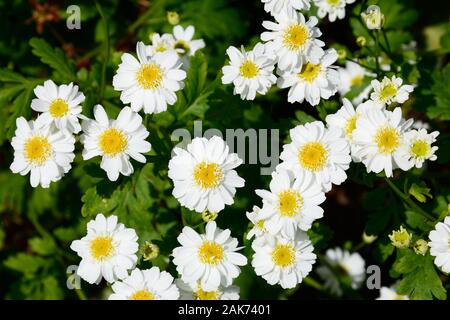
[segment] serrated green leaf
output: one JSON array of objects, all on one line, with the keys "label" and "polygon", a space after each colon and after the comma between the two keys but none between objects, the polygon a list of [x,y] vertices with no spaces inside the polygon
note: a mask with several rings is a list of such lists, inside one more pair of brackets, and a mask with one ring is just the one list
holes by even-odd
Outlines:
[{"label": "serrated green leaf", "polygon": [[427,187],[425,183],[422,180],[419,184],[413,183],[410,188],[409,190],[409,194],[413,196],[415,198],[420,202],[425,203],[428,196],[431,200],[433,198],[432,194],[430,192],[431,189]]}]

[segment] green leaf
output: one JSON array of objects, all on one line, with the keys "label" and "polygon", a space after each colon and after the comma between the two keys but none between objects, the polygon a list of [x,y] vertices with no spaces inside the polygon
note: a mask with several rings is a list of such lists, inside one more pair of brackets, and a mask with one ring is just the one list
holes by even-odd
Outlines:
[{"label": "green leaf", "polygon": [[419,184],[413,183],[410,188],[409,190],[409,194],[413,196],[415,198],[420,202],[425,203],[427,199],[427,197],[432,198],[433,198],[432,194],[430,194],[430,190],[422,180]]},{"label": "green leaf", "polygon": [[42,62],[48,65],[52,68],[58,73],[67,81],[72,81],[75,77],[75,68],[72,62],[68,60],[62,50],[58,48],[52,48],[50,44],[43,39],[39,38],[33,38],[28,42],[33,49],[33,54],[40,58]]},{"label": "green leaf", "polygon": [[107,198],[103,198],[97,194],[97,187],[93,187],[88,189],[81,199],[83,204],[81,211],[83,217],[92,217],[100,213],[107,213],[113,210],[118,204],[116,197]]},{"label": "green leaf", "polygon": [[431,89],[431,91],[434,95],[436,106],[430,106],[427,110],[427,115],[431,118],[439,118],[442,120],[450,120],[450,95],[447,93],[450,92],[450,63],[448,63],[443,69],[439,70],[435,70],[432,76],[433,82]]},{"label": "green leaf", "polygon": [[40,257],[31,255],[22,252],[8,258],[4,261],[4,265],[8,268],[28,275],[31,275],[35,273],[42,267],[46,264],[46,260]]},{"label": "green leaf", "polygon": [[0,82],[22,83],[23,83],[27,81],[27,79],[25,78],[21,75],[11,70],[7,69],[0,69]]},{"label": "green leaf", "polygon": [[315,222],[307,233],[310,238],[315,250],[319,251],[323,250],[327,248],[330,240],[332,239],[333,235],[333,231],[329,226],[322,223]]},{"label": "green leaf", "polygon": [[36,238],[32,238],[29,240],[29,244],[31,248],[35,253],[46,256],[54,253],[56,248],[54,241],[50,238],[46,238],[34,237]]}]

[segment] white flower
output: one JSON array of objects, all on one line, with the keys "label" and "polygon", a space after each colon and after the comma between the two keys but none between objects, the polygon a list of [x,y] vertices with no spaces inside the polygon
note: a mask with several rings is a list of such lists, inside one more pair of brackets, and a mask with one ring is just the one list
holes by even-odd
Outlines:
[{"label": "white flower", "polygon": [[336,93],[340,82],[338,71],[331,66],[338,58],[337,52],[333,49],[330,49],[318,55],[319,59],[317,63],[308,62],[304,61],[305,63],[299,67],[296,67],[286,71],[281,71],[277,83],[279,88],[290,88],[288,95],[288,102],[292,103],[297,102],[301,103],[305,100],[313,106],[315,106],[319,104],[321,98],[328,99]]},{"label": "white flower", "polygon": [[193,26],[189,26],[184,29],[182,26],[178,25],[173,28],[173,33],[175,40],[173,44],[174,49],[181,55],[193,56],[197,50],[201,49],[205,47],[205,43],[203,39],[199,39],[193,40],[195,29]]},{"label": "white flower", "polygon": [[290,12],[294,12],[297,10],[310,10],[310,0],[261,0],[264,5],[264,10],[274,16],[286,11]]},{"label": "white flower", "polygon": [[363,82],[364,78],[367,74],[366,70],[357,63],[351,61],[347,61],[344,68],[340,67],[337,69],[339,73],[340,82],[338,90],[342,97],[349,92],[353,86],[360,86]]},{"label": "white flower", "polygon": [[252,212],[248,212],[247,211],[246,216],[250,221],[253,225],[253,226],[248,233],[246,239],[250,240],[253,236],[260,237],[267,233],[267,228],[266,230],[265,224],[266,220],[262,218],[260,214],[261,210],[258,206],[254,206]]},{"label": "white flower", "polygon": [[353,133],[354,143],[359,146],[356,156],[362,160],[366,167],[368,172],[380,173],[384,170],[387,177],[391,177],[393,173],[393,169],[399,168],[405,171],[409,170],[411,166],[401,146],[405,143],[404,133],[410,126],[412,122],[402,120],[401,108],[397,108],[392,111],[383,110],[378,108],[372,108],[363,114],[364,116],[359,117],[356,123],[356,127]]},{"label": "white flower", "polygon": [[12,173],[19,173],[23,176],[30,173],[30,183],[32,187],[36,187],[40,185],[45,188],[49,187],[50,183],[60,180],[62,176],[70,170],[72,162],[74,158],[75,140],[73,136],[65,131],[57,130],[55,126],[46,124],[40,116],[34,121],[27,121],[22,117],[16,119],[16,127],[15,135],[12,140],[11,144],[14,149],[14,160],[10,167]]},{"label": "white flower", "polygon": [[206,225],[205,229],[206,233],[201,235],[189,227],[184,227],[177,239],[182,246],[178,247],[173,250],[173,262],[177,267],[177,271],[181,276],[182,280],[188,283],[194,283],[199,282],[203,290],[208,291],[214,291],[218,289],[220,285],[225,286],[230,286],[232,282],[239,274],[240,270],[239,266],[243,266],[247,264],[247,257],[235,251],[240,250],[237,239],[229,236],[231,233],[229,229],[223,230],[219,229],[214,221],[210,221]]},{"label": "white flower", "polygon": [[420,129],[424,129],[429,130],[430,128],[430,127],[429,123],[425,122],[421,120],[415,120],[412,126],[410,127],[413,129],[419,130]]},{"label": "white flower", "polygon": [[450,273],[450,216],[447,216],[444,221],[437,223],[434,230],[430,232],[429,236],[430,242],[428,243],[430,248],[430,252],[431,256],[435,257],[434,263],[438,267],[445,273]]},{"label": "white flower", "polygon": [[350,4],[356,1],[354,0],[314,0],[314,4],[319,8],[317,14],[320,18],[324,18],[327,14],[330,22],[334,22],[337,19],[344,19],[345,15],[345,8],[346,4]]},{"label": "white flower", "polygon": [[42,121],[47,124],[54,124],[60,130],[65,130],[71,133],[78,133],[81,129],[78,118],[81,118],[82,109],[81,104],[85,99],[84,94],[78,91],[78,86],[71,84],[58,86],[51,80],[45,81],[43,86],[38,86],[33,90],[37,98],[33,99],[31,103],[31,108],[38,112],[43,112],[40,116]]},{"label": "white flower", "polygon": [[112,215],[107,218],[102,214],[98,214],[95,219],[87,223],[87,235],[79,240],[74,240],[71,245],[70,248],[78,254],[82,259],[77,270],[79,276],[90,284],[97,283],[103,278],[110,283],[114,282],[118,279],[125,279],[128,275],[128,270],[133,269],[137,261],[137,257],[136,253],[138,250],[137,236],[135,230],[130,228],[126,228],[123,224],[117,222],[117,216]]},{"label": "white flower", "polygon": [[142,154],[150,151],[151,147],[150,143],[145,140],[149,134],[142,122],[141,116],[134,112],[128,107],[123,108],[120,112],[116,120],[109,119],[105,111],[101,105],[94,106],[94,114],[95,120],[88,119],[82,122],[83,133],[80,139],[84,146],[82,155],[84,160],[92,158],[96,156],[102,156],[101,168],[106,171],[108,178],[112,181],[116,181],[121,173],[126,176],[131,175],[134,171],[133,167],[130,161],[130,157],[139,162],[146,163],[146,158]]},{"label": "white flower", "polygon": [[176,53],[172,51],[157,52],[152,56],[148,56],[146,46],[141,42],[137,42],[137,59],[129,53],[124,53],[121,59],[122,61],[113,80],[113,86],[116,91],[121,91],[120,99],[125,104],[130,104],[133,111],[138,112],[143,108],[145,113],[149,114],[162,112],[166,110],[168,105],[173,105],[177,100],[176,92],[182,89],[184,85],[183,81],[186,77],[186,72],[180,69],[181,63]]},{"label": "white flower", "polygon": [[405,295],[400,295],[396,292],[395,288],[391,287],[381,287],[380,290],[380,296],[375,300],[409,300],[409,297]]},{"label": "white flower", "polygon": [[278,60],[278,68],[285,70],[294,67],[299,67],[307,60],[314,64],[318,64],[323,52],[322,47],[325,45],[323,41],[315,39],[321,35],[320,31],[316,26],[319,20],[315,17],[311,17],[306,23],[304,16],[298,12],[289,13],[283,12],[275,16],[276,23],[271,21],[263,21],[263,27],[270,31],[261,33],[261,40],[267,42],[269,50],[276,53]]},{"label": "white flower", "polygon": [[180,300],[239,300],[240,287],[233,285],[227,287],[219,286],[216,290],[212,291],[207,291],[203,290],[199,282],[189,283],[184,282],[182,279],[177,279],[175,281],[180,291]]},{"label": "white flower", "polygon": [[147,51],[146,52],[148,56],[152,56],[157,53],[160,52],[175,51],[174,46],[175,40],[172,34],[168,34],[166,33],[162,35],[161,35],[157,33],[153,33],[151,38],[152,44],[147,46],[146,47]]},{"label": "white flower", "polygon": [[407,131],[404,135],[406,143],[401,147],[402,151],[409,160],[412,167],[421,168],[426,160],[435,161],[438,157],[434,154],[438,150],[438,146],[432,146],[432,144],[436,142],[436,139],[439,134],[438,130],[427,134],[427,129],[421,129],[417,130],[413,130]]},{"label": "white flower", "polygon": [[259,214],[260,218],[265,219],[265,227],[271,235],[275,235],[281,232],[284,237],[293,238],[298,229],[305,231],[309,230],[312,224],[315,220],[323,217],[323,210],[319,205],[325,201],[325,196],[319,184],[310,176],[306,176],[302,179],[296,179],[291,171],[280,169],[272,174],[272,179],[270,183],[270,192],[265,190],[255,190],[256,194],[263,198],[263,206]]},{"label": "white flower", "polygon": [[369,30],[377,30],[381,29],[384,23],[385,19],[384,15],[381,11],[379,6],[375,5],[371,5],[367,8],[366,12],[361,13],[362,20],[363,20],[366,26]]},{"label": "white flower", "polygon": [[174,279],[167,271],[162,271],[157,267],[153,267],[146,270],[134,269],[131,274],[121,281],[115,282],[112,286],[113,293],[109,296],[108,300],[177,300],[179,296],[179,291],[177,287],[174,283]]},{"label": "white flower", "polygon": [[356,111],[349,99],[343,98],[343,105],[335,114],[331,114],[326,117],[326,122],[329,128],[336,128],[341,130],[342,134],[349,143],[350,143],[352,160],[356,162],[360,162],[361,160],[357,155],[360,146],[354,143],[353,134],[356,127],[356,123],[359,117],[367,111],[373,108],[379,108],[379,106],[372,101],[367,101],[357,106]]},{"label": "white flower", "polygon": [[371,99],[376,102],[384,106],[389,105],[394,102],[403,103],[408,100],[410,94],[413,90],[413,86],[409,85],[402,85],[403,81],[402,79],[398,77],[392,76],[392,78],[384,77],[380,83],[377,79],[372,80],[371,84],[374,90],[371,94]]},{"label": "white flower", "polygon": [[256,274],[262,277],[271,285],[280,284],[283,289],[293,288],[303,280],[309,273],[312,269],[312,265],[316,262],[316,256],[313,252],[313,247],[305,232],[298,231],[293,239],[288,239],[281,236],[275,236],[268,235],[255,239],[252,244],[252,247],[255,252],[253,256],[252,263]]},{"label": "white flower", "polygon": [[265,95],[272,85],[276,83],[276,77],[273,72],[276,61],[270,58],[270,56],[265,53],[265,46],[259,42],[253,49],[254,50],[246,52],[243,47],[240,51],[232,46],[227,49],[227,54],[230,59],[230,65],[224,66],[222,69],[223,74],[222,79],[222,83],[227,84],[233,83],[234,87],[234,94],[239,94],[243,100],[253,100],[257,93]]},{"label": "white flower", "polygon": [[173,181],[174,185],[173,194],[183,206],[201,213],[206,210],[216,213],[224,209],[225,205],[230,205],[234,202],[233,198],[237,187],[244,187],[244,179],[240,178],[234,169],[240,165],[242,161],[237,154],[229,152],[229,148],[224,140],[218,136],[214,136],[210,139],[202,138],[194,138],[185,150],[177,147],[173,149],[174,154],[172,158],[169,162],[169,170],[168,175]]},{"label": "white flower", "polygon": [[283,146],[283,150],[279,158],[284,161],[278,167],[291,169],[301,180],[308,176],[312,176],[323,189],[326,193],[331,190],[331,183],[338,185],[345,181],[347,177],[345,172],[349,167],[351,161],[349,144],[341,134],[340,130],[336,128],[325,128],[323,123],[319,121],[304,124],[300,125],[290,130],[291,143]]},{"label": "white flower", "polygon": [[354,289],[359,289],[365,278],[365,260],[357,253],[351,253],[340,248],[336,248],[334,249],[327,249],[325,257],[326,263],[318,268],[317,267],[317,272],[321,278],[325,281],[324,286],[328,290],[333,294],[340,296],[342,295],[342,289],[339,281],[341,277],[350,277],[351,283],[351,287]]}]

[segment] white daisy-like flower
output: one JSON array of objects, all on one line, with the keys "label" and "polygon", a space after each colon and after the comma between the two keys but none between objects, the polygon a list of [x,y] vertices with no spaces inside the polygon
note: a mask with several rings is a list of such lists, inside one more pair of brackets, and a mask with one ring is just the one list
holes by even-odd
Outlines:
[{"label": "white daisy-like flower", "polygon": [[35,88],[34,92],[37,98],[34,98],[31,103],[31,108],[36,111],[42,113],[40,116],[42,121],[47,124],[53,124],[60,130],[64,130],[70,133],[78,133],[81,129],[79,121],[81,117],[82,108],[81,105],[85,99],[84,93],[78,91],[78,87],[72,83],[65,85],[65,84],[58,86],[51,80],[46,80],[42,86],[40,85]]},{"label": "white daisy-like flower", "polygon": [[137,42],[137,59],[129,53],[123,53],[116,75],[113,78],[113,86],[116,91],[121,91],[120,99],[125,104],[130,104],[133,111],[138,112],[143,108],[145,113],[149,114],[162,112],[167,110],[167,105],[173,105],[177,100],[176,92],[182,89],[184,85],[183,81],[186,77],[186,72],[180,69],[181,63],[176,53],[172,51],[158,52],[151,56],[147,55],[147,47],[141,42]]},{"label": "white daisy-like flower", "polygon": [[268,21],[263,21],[263,27],[270,31],[261,33],[261,40],[267,42],[268,49],[276,53],[278,60],[278,69],[285,70],[294,67],[299,67],[307,60],[314,64],[319,63],[319,59],[323,54],[323,50],[324,42],[318,39],[321,35],[320,31],[316,26],[319,20],[315,17],[310,17],[307,22],[304,16],[298,12],[283,12],[275,16],[276,22]]},{"label": "white daisy-like flower", "polygon": [[161,35],[157,33],[153,33],[151,37],[151,40],[152,44],[147,46],[146,47],[147,51],[146,51],[148,56],[152,56],[155,54],[159,52],[175,51],[174,48],[174,44],[175,40],[172,34],[168,34],[166,33],[162,35]]},{"label": "white daisy-like flower", "polygon": [[375,300],[410,300],[410,298],[408,296],[404,295],[399,295],[395,289],[394,287],[381,287],[380,290],[380,296]]},{"label": "white daisy-like flower", "polygon": [[326,263],[318,268],[317,267],[317,272],[321,278],[325,281],[324,287],[332,293],[338,296],[341,296],[343,291],[339,281],[341,277],[349,277],[351,281],[351,287],[356,290],[356,289],[360,288],[365,278],[366,271],[365,268],[365,261],[357,252],[351,253],[340,248],[336,248],[334,249],[328,249],[324,258]]},{"label": "white daisy-like flower", "polygon": [[288,238],[293,238],[298,229],[305,231],[309,230],[312,224],[315,220],[323,217],[323,210],[319,205],[325,201],[325,196],[320,185],[314,180],[312,176],[307,175],[302,179],[296,179],[293,173],[289,170],[280,169],[272,174],[272,179],[270,183],[270,191],[260,190],[255,191],[263,200],[263,206],[258,215],[266,221],[264,225],[270,234],[275,235],[279,233]]},{"label": "white daisy-like flower", "polygon": [[233,285],[226,287],[220,286],[215,290],[211,291],[207,291],[203,290],[199,282],[191,283],[185,283],[182,279],[174,280],[180,291],[180,300],[239,300],[240,287]]},{"label": "white daisy-like flower", "polygon": [[446,273],[450,273],[450,216],[447,216],[443,222],[436,223],[435,230],[430,232],[429,237],[430,241],[428,244],[430,248],[430,252],[431,256],[435,257],[434,264],[439,268]]},{"label": "white daisy-like flower", "polygon": [[339,74],[337,70],[331,66],[338,58],[337,52],[333,49],[329,49],[321,54],[317,63],[307,62],[300,67],[296,67],[286,71],[280,71],[280,76],[278,79],[277,84],[279,88],[290,88],[288,94],[288,102],[292,103],[299,102],[301,103],[305,100],[313,106],[319,105],[320,99],[328,99],[336,93],[340,82],[339,78]]},{"label": "white daisy-like flower", "polygon": [[140,115],[134,112],[128,107],[123,108],[120,112],[116,120],[109,119],[105,111],[101,105],[94,106],[94,114],[95,120],[88,119],[82,122],[83,133],[80,139],[84,146],[82,155],[84,160],[98,156],[102,157],[100,168],[106,171],[108,178],[112,181],[116,181],[121,173],[126,176],[131,175],[134,171],[133,167],[130,161],[130,157],[139,162],[146,163],[146,157],[141,154],[149,152],[151,148],[151,144],[145,140],[148,137],[149,133],[142,123],[142,119]]},{"label": "white daisy-like flower", "polygon": [[205,43],[203,39],[193,39],[195,32],[194,26],[189,26],[185,28],[179,25],[178,25],[173,28],[173,34],[175,41],[173,44],[173,48],[181,55],[187,56],[191,56],[195,55],[195,52],[205,47]]},{"label": "white daisy-like flower", "polygon": [[427,129],[420,129],[418,130],[411,130],[407,131],[404,135],[406,143],[401,146],[402,151],[409,160],[412,167],[421,168],[426,160],[434,161],[438,158],[435,153],[439,147],[431,145],[436,142],[436,139],[439,134],[438,130],[427,134]]},{"label": "white daisy-like flower", "polygon": [[346,180],[347,176],[345,172],[349,167],[351,161],[349,144],[338,128],[325,128],[324,124],[320,121],[315,121],[304,125],[300,125],[290,130],[291,143],[283,146],[283,150],[279,158],[284,161],[277,166],[280,168],[286,168],[292,170],[295,174],[301,180],[308,176],[312,176],[319,185],[323,188],[324,192],[328,192],[333,184],[339,185]]},{"label": "white daisy-like flower", "polygon": [[[341,67],[337,69],[339,74],[340,82],[338,90],[342,97],[350,91],[352,87],[357,86],[362,84],[365,76],[367,75],[367,71],[357,63],[350,61],[346,61],[345,68]],[[370,90],[373,89],[369,85]]]},{"label": "white daisy-like flower", "polygon": [[46,124],[47,121],[40,116],[34,121],[27,121],[22,117],[16,119],[16,128],[15,135],[12,139],[11,145],[14,149],[14,159],[10,167],[12,173],[18,173],[23,176],[30,173],[30,183],[32,187],[42,186],[44,188],[48,188],[51,182],[59,181],[63,175],[70,170],[72,161],[74,160],[75,138],[66,131],[60,131],[55,126]]},{"label": "white daisy-like flower", "polygon": [[291,12],[295,12],[297,10],[310,10],[310,0],[261,0],[264,5],[264,10],[270,13],[273,17],[285,11]]},{"label": "white daisy-like flower", "polygon": [[355,0],[314,0],[314,4],[319,8],[317,14],[320,18],[324,18],[327,14],[330,22],[334,22],[337,19],[345,19],[345,9],[346,5],[355,2]]},{"label": "white daisy-like flower", "polygon": [[298,231],[292,239],[285,238],[281,236],[274,236],[268,235],[255,239],[252,244],[252,247],[255,252],[253,256],[252,263],[255,273],[265,279],[271,285],[280,284],[283,289],[293,288],[303,280],[309,273],[312,269],[312,265],[316,262],[316,256],[313,252],[313,247],[306,233]]},{"label": "white daisy-like flower", "polygon": [[179,291],[177,287],[174,283],[174,279],[167,271],[162,271],[157,267],[153,267],[146,270],[134,269],[131,274],[121,281],[115,282],[112,286],[113,293],[109,296],[108,300],[177,300],[179,297]]},{"label": "white daisy-like flower", "polygon": [[249,100],[253,100],[257,93],[265,95],[272,85],[276,83],[277,78],[273,73],[276,61],[265,53],[265,45],[258,43],[253,50],[246,52],[242,46],[241,51],[232,46],[227,49],[227,54],[230,60],[230,64],[222,68],[223,75],[222,78],[222,83],[227,84],[233,83],[234,87],[234,94],[239,94],[242,99]]},{"label": "white daisy-like flower", "polygon": [[202,138],[194,138],[191,143],[187,146],[187,150],[176,147],[173,151],[174,155],[169,162],[169,170],[168,175],[173,180],[174,188],[172,193],[178,200],[180,204],[190,209],[201,213],[206,210],[216,213],[224,209],[225,205],[230,205],[234,203],[234,196],[237,188],[244,186],[245,181],[240,177],[234,169],[240,165],[242,161],[237,154],[229,152],[229,148],[226,143],[221,137],[214,136],[210,139]]},{"label": "white daisy-like flower", "polygon": [[398,103],[403,103],[408,100],[409,94],[413,91],[414,87],[411,85],[402,85],[403,81],[402,79],[398,77],[392,76],[392,78],[384,77],[381,82],[375,79],[370,82],[374,90],[371,94],[371,99],[376,102],[384,106],[389,105],[395,102]]},{"label": "white daisy-like flower", "polygon": [[247,211],[246,216],[250,221],[253,225],[251,229],[249,231],[246,238],[249,240],[253,237],[260,237],[267,233],[268,232],[265,226],[265,224],[266,220],[261,217],[260,213],[261,209],[257,206],[253,206],[253,210],[252,212],[248,212]]},{"label": "white daisy-like flower", "polygon": [[218,289],[220,285],[227,287],[231,285],[234,279],[240,274],[240,270],[239,266],[243,266],[247,264],[247,257],[237,252],[243,247],[238,247],[238,243],[237,239],[230,236],[231,231],[228,229],[223,230],[217,227],[215,221],[211,221],[206,224],[205,230],[205,234],[199,234],[190,227],[184,227],[177,239],[181,246],[174,249],[172,254],[174,258],[173,263],[177,266],[177,270],[183,280],[187,283],[194,283],[199,282],[203,290],[208,291],[214,291]]},{"label": "white daisy-like flower", "polygon": [[95,219],[87,223],[87,235],[79,240],[74,240],[69,247],[78,254],[82,259],[77,270],[79,276],[90,284],[97,283],[103,278],[111,284],[119,279],[124,279],[128,277],[128,270],[133,269],[137,263],[138,238],[134,229],[127,228],[122,224],[118,222],[117,216],[112,215],[106,218],[103,214],[98,214]]},{"label": "white daisy-like flower", "polygon": [[356,156],[362,160],[366,167],[368,172],[372,172],[379,173],[384,171],[387,177],[392,177],[394,169],[399,168],[405,171],[409,170],[411,166],[408,158],[403,151],[402,145],[406,144],[404,134],[411,125],[412,121],[403,121],[401,108],[397,108],[392,111],[385,110],[377,108],[372,108],[359,117],[356,122],[356,127],[353,133],[354,143],[359,146]]},{"label": "white daisy-like flower", "polygon": [[375,108],[379,108],[379,105],[370,100],[357,106],[356,110],[348,99],[344,98],[343,101],[343,105],[336,113],[328,115],[325,120],[329,128],[338,128],[342,133],[346,140],[350,143],[352,160],[356,162],[360,162],[362,160],[357,156],[359,145],[355,144],[353,138],[353,133],[356,127],[356,122],[360,116],[370,109]]}]

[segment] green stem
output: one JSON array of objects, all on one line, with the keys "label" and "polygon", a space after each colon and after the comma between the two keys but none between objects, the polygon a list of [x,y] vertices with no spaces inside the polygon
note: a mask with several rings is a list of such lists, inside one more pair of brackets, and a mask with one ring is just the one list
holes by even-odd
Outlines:
[{"label": "green stem", "polygon": [[384,39],[386,43],[387,48],[387,52],[388,50],[390,54],[391,53],[391,49],[390,44],[387,37],[386,33],[384,29],[381,29],[382,34]]},{"label": "green stem", "polygon": [[75,289],[75,291],[80,301],[81,300],[87,300],[87,298],[85,294],[81,288],[77,289]]},{"label": "green stem", "polygon": [[349,61],[353,62],[357,64],[366,69],[374,71],[378,71],[374,68],[361,63],[354,59],[347,58],[346,60]]},{"label": "green stem", "polygon": [[102,63],[102,72],[100,88],[98,101],[100,102],[103,101],[104,94],[106,82],[106,73],[107,63],[109,62],[110,48],[109,29],[107,19],[101,7],[97,1],[95,1],[96,7],[100,15],[104,25],[105,33],[104,47],[105,51],[105,55],[104,59]]},{"label": "green stem", "polygon": [[376,51],[376,58],[375,56],[376,64],[377,74],[379,77],[380,73],[380,69],[381,70],[379,61],[380,53],[380,49],[379,36],[377,31],[375,31],[375,35]]},{"label": "green stem", "polygon": [[309,286],[318,290],[322,291],[323,289],[323,285],[319,283],[319,282],[314,279],[310,277],[305,277],[303,280],[304,283]]},{"label": "green stem", "polygon": [[400,199],[401,199],[410,207],[416,212],[421,214],[426,218],[431,221],[435,221],[437,219],[425,211],[420,207],[412,200],[411,200],[409,196],[401,191],[389,178],[385,178],[385,180],[390,187],[397,195]]}]

